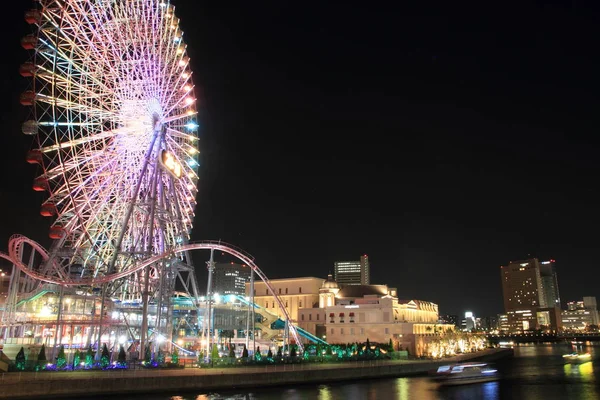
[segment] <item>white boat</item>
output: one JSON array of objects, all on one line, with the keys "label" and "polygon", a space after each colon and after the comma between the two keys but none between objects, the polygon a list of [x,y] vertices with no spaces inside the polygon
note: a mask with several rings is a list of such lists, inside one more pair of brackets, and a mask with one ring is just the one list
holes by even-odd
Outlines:
[{"label": "white boat", "polygon": [[572,353],[563,355],[563,360],[564,358],[565,362],[575,364],[579,364],[591,361],[591,354],[589,353],[582,353],[574,352]]},{"label": "white boat", "polygon": [[459,385],[494,381],[499,379],[498,371],[485,363],[462,363],[440,366],[433,375],[433,380],[442,385]]}]

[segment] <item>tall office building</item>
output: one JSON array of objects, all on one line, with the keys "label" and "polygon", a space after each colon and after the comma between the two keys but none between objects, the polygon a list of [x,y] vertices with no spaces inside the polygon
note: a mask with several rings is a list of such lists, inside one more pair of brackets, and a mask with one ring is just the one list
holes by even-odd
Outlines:
[{"label": "tall office building", "polygon": [[250,281],[251,268],[246,265],[233,263],[216,263],[215,266],[213,278],[214,279],[213,290],[214,293],[218,293],[222,295],[233,294],[244,296],[245,294],[245,283]]},{"label": "tall office building", "polygon": [[340,261],[334,262],[334,268],[335,280],[338,284],[345,285],[370,285],[370,273],[368,256],[366,254],[361,256],[359,261]]},{"label": "tall office building", "polygon": [[560,294],[559,296],[558,283],[556,269],[555,264],[555,260],[552,259],[548,261],[542,261],[540,264],[540,272],[545,299],[546,307],[561,307]]},{"label": "tall office building", "polygon": [[543,264],[536,258],[518,261],[512,261],[506,266],[501,266],[501,274],[505,311],[508,318],[509,330],[513,333],[542,328],[557,330],[560,326],[560,303],[556,273],[554,267],[554,260]]}]

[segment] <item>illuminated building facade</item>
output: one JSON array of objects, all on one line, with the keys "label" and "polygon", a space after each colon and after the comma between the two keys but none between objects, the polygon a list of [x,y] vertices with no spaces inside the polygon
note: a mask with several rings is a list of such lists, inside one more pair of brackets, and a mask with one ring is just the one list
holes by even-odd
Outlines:
[{"label": "illuminated building facade", "polygon": [[387,343],[390,339],[397,348],[409,349],[410,354],[425,355],[426,347],[423,337],[432,337],[446,332],[454,332],[455,324],[444,324],[439,322],[438,306],[434,303],[418,300],[403,300],[397,298],[397,290],[386,285],[350,285],[339,287],[330,274],[328,280],[324,282],[319,292],[319,307],[300,309],[298,325],[303,329],[331,343],[348,343],[369,341],[375,343]]},{"label": "illuminated building facade", "polygon": [[356,261],[338,261],[334,262],[334,267],[335,281],[341,285],[370,285],[370,269],[368,256],[365,254],[360,257],[360,260]]},{"label": "illuminated building facade", "polygon": [[223,295],[232,294],[244,296],[246,289],[246,283],[250,281],[251,269],[247,265],[232,263],[217,263],[213,272],[214,280],[213,292]]},{"label": "illuminated building facade", "polygon": [[538,329],[557,330],[561,328],[560,303],[556,273],[554,267],[554,260],[542,263],[536,258],[511,262],[506,266],[501,266],[501,276],[505,311],[508,318],[508,333],[521,333],[525,331]]},{"label": "illuminated building facade", "polygon": [[567,303],[567,310],[561,312],[562,322],[564,329],[575,330],[585,330],[595,326],[597,330],[599,323],[599,316],[597,306],[596,297],[583,297],[582,301],[573,301]]},{"label": "illuminated building facade", "polygon": [[[319,303],[319,291],[325,280],[321,278],[311,277],[304,277],[302,278],[276,279],[269,280],[269,282],[282,302],[292,321],[295,322],[298,320],[299,309],[317,307]],[[273,297],[270,293],[265,283],[260,280],[254,283],[254,302],[259,306],[264,307],[267,311],[280,317],[283,316]],[[250,284],[246,283],[246,294],[250,297]]]}]

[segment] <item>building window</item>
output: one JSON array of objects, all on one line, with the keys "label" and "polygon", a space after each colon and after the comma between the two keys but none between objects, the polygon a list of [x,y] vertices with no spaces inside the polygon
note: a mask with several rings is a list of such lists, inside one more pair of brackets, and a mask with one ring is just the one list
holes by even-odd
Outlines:
[{"label": "building window", "polygon": [[302,293],[302,287],[299,287],[299,293]]},{"label": "building window", "polygon": [[389,328],[385,328],[384,331],[385,334],[388,335],[389,335]]},{"label": "building window", "polygon": [[312,314],[309,314],[309,320],[312,320]]},{"label": "building window", "polygon": [[282,290],[281,292],[281,288],[278,289],[279,294],[281,294]]},{"label": "building window", "polygon": [[360,328],[360,334],[363,335],[364,335],[364,328]]},{"label": "building window", "polygon": [[344,333],[344,328],[341,328],[340,330],[340,334],[343,335]]},{"label": "building window", "polygon": [[304,321],[304,314],[301,315],[301,320]]},{"label": "building window", "polygon": [[316,316],[317,318],[315,319],[319,320],[320,319],[320,315],[318,313]]},{"label": "building window", "polygon": [[285,294],[288,294],[288,288],[285,289]]},{"label": "building window", "polygon": [[331,328],[330,332],[333,336],[334,332],[334,328]]},{"label": "building window", "polygon": [[353,335],[355,334],[355,332],[354,328],[350,328],[350,334]]},{"label": "building window", "polygon": [[299,308],[303,307],[302,306],[302,301],[299,301]]},{"label": "building window", "polygon": [[285,302],[285,306],[287,309],[288,305],[288,301]]},{"label": "building window", "polygon": [[272,308],[275,308],[274,302],[272,302]]},{"label": "building window", "polygon": [[256,296],[256,289],[254,289],[254,296]]},{"label": "building window", "polygon": [[268,289],[265,289],[265,295],[266,295],[270,294],[268,293]]}]

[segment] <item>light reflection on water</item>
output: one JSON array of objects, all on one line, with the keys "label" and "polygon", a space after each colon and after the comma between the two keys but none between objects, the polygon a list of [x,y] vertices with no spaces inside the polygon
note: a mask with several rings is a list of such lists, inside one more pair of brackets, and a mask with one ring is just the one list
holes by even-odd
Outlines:
[{"label": "light reflection on water", "polygon": [[211,393],[180,393],[168,395],[155,394],[135,396],[127,395],[110,397],[122,400],[379,400],[474,400],[478,399],[493,400],[515,399],[536,400],[561,400],[565,399],[600,400],[600,343],[584,345],[583,351],[589,351],[594,361],[582,364],[565,364],[562,355],[572,351],[571,345],[524,345],[515,348],[515,357],[498,362],[496,366],[502,375],[501,381],[444,388],[440,388],[426,377],[412,377],[372,380],[360,380],[317,385],[297,385],[293,387],[285,387],[238,390],[234,392],[222,391]]}]

